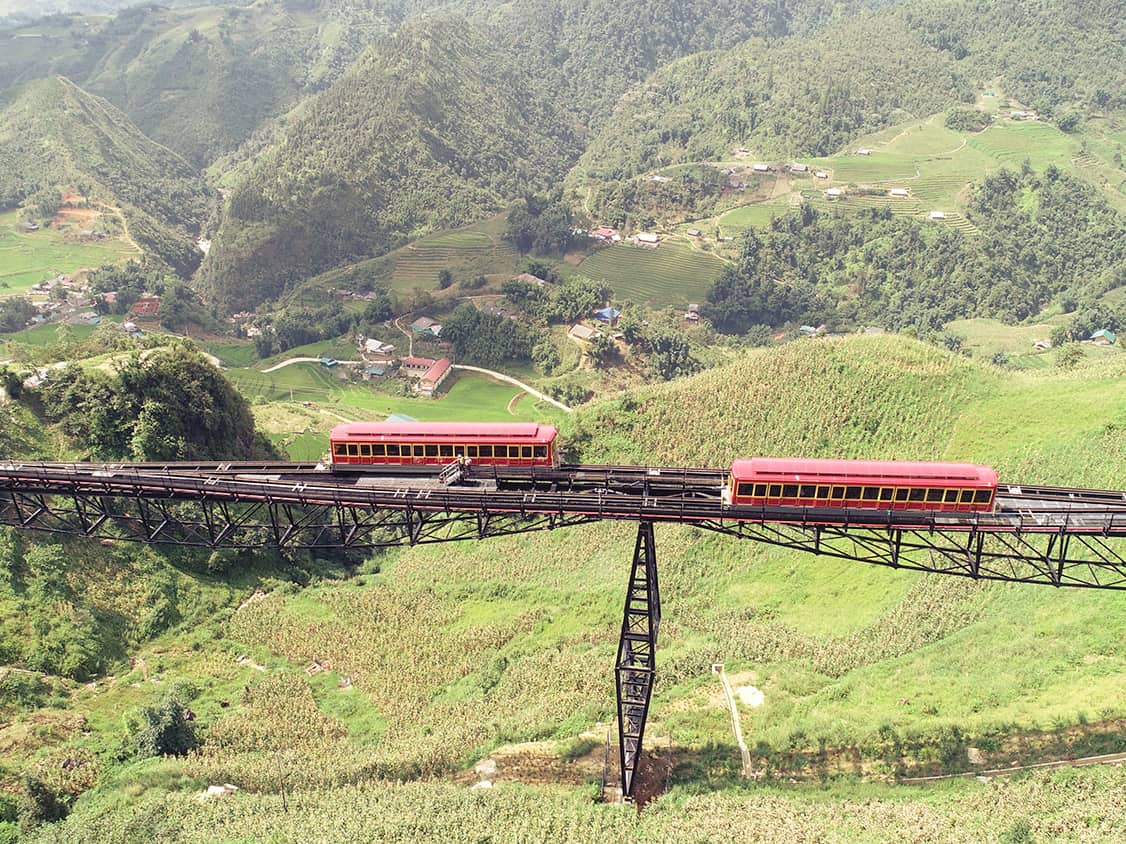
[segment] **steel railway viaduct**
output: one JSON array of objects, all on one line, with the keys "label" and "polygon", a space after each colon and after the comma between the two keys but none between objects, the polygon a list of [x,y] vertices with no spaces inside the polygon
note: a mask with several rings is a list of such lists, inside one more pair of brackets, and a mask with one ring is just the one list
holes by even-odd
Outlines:
[{"label": "steel railway viaduct", "polygon": [[440,474],[338,474],[317,463],[74,463],[0,462],[0,523],[17,528],[104,539],[216,548],[341,549],[471,540],[567,527],[603,520],[636,521],[638,530],[625,601],[616,666],[616,688],[622,794],[632,797],[655,675],[655,650],[661,615],[653,526],[658,522],[686,524],[734,537],[857,562],[979,579],[1077,588],[1126,589],[1126,492],[1000,484],[994,512],[962,513],[834,508],[732,507],[720,495],[727,470],[659,467],[563,466],[556,469],[512,469],[448,467]]}]

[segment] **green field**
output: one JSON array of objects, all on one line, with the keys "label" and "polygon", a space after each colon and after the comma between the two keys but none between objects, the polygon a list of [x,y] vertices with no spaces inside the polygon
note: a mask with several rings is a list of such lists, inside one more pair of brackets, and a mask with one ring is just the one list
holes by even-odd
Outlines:
[{"label": "green field", "polygon": [[[931,221],[933,225],[950,227],[972,237],[981,233],[963,214],[971,185],[1000,167],[1019,168],[1026,159],[1038,170],[1050,165],[1069,169],[1102,188],[1109,201],[1126,211],[1126,182],[1111,161],[1126,137],[1114,120],[1093,120],[1083,134],[1067,135],[1051,124],[1035,121],[1015,122],[1001,119],[982,132],[974,134],[952,131],[943,125],[945,114],[935,114],[927,118],[900,124],[859,139],[838,154],[808,161],[811,169],[828,171],[829,180],[794,179],[790,187],[805,201],[823,210],[889,207],[893,214],[927,220],[932,211],[943,211],[944,219]],[[710,231],[717,223],[725,236],[736,235],[744,228],[765,226],[789,206],[776,199],[740,206],[715,218],[690,224]],[[828,200],[823,191],[834,186],[846,189],[845,197]],[[908,198],[891,198],[886,193],[893,188],[906,188],[911,192]],[[865,156],[855,154],[858,148],[869,148],[872,154]],[[860,191],[874,191],[873,195],[861,195]]]},{"label": "green field", "polygon": [[117,262],[138,255],[126,243],[116,239],[90,243],[80,243],[67,240],[58,232],[49,229],[26,233],[20,229],[19,215],[16,210],[0,214],[0,297],[22,294],[35,284],[60,274],[68,274],[84,268],[92,268]]},{"label": "green field", "polygon": [[588,257],[578,266],[579,272],[597,280],[604,280],[620,300],[629,300],[657,307],[674,306],[682,307],[688,303],[701,301],[712,284],[722,271],[724,264],[720,259],[674,240],[664,240],[656,250],[620,244],[601,249]]},{"label": "green field", "polygon": [[792,206],[787,204],[769,203],[757,203],[738,207],[725,213],[719,218],[721,233],[725,236],[735,234],[744,229],[751,227],[761,228],[768,226],[772,220],[792,210]]}]

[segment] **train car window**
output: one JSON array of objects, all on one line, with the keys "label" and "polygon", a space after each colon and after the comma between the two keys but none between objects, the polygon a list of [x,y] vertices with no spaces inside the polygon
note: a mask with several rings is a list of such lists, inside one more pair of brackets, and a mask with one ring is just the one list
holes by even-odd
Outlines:
[{"label": "train car window", "polygon": [[392,456],[396,457],[400,456],[400,444],[387,444],[386,447],[387,456]]},{"label": "train car window", "polygon": [[547,458],[547,447],[541,445],[534,447],[534,458]]},{"label": "train car window", "polygon": [[972,504],[974,500],[974,495],[975,491],[971,489],[964,489],[960,491],[960,504]]},{"label": "train car window", "polygon": [[855,500],[860,498],[860,486],[848,486],[846,489],[845,498],[849,500]]},{"label": "train car window", "polygon": [[946,489],[944,496],[944,503],[954,504],[958,503],[959,490],[955,489]]},{"label": "train car window", "polygon": [[474,445],[466,446],[467,456],[471,458],[474,458],[478,456],[478,447]]},{"label": "train car window", "polygon": [[453,451],[455,456],[465,456],[465,445],[453,445]]},{"label": "train car window", "polygon": [[943,489],[935,489],[933,488],[926,491],[926,501],[931,503],[942,502],[943,498]]},{"label": "train car window", "polygon": [[862,498],[866,501],[874,501],[878,500],[881,490],[877,487],[865,487],[862,492]]},{"label": "train car window", "polygon": [[423,457],[425,453],[423,445],[413,445],[413,457]]},{"label": "train car window", "polygon": [[831,499],[835,501],[843,500],[845,491],[845,488],[842,486],[833,486],[831,489]]},{"label": "train car window", "polygon": [[346,445],[342,443],[336,443],[333,448],[333,452],[335,456],[346,456],[347,451],[346,449]]},{"label": "train car window", "polygon": [[439,446],[439,452],[440,456],[445,457],[453,457],[453,446],[444,444]]},{"label": "train car window", "polygon": [[769,497],[773,498],[777,498],[781,496],[781,485],[777,484],[769,485],[768,493]]},{"label": "train car window", "polygon": [[804,498],[814,498],[816,494],[816,485],[800,485],[799,497]]},{"label": "train car window", "polygon": [[782,497],[787,498],[795,498],[798,494],[798,485],[794,484],[788,484],[783,486],[782,493]]},{"label": "train car window", "polygon": [[992,499],[992,490],[986,489],[980,489],[975,491],[974,500],[974,504],[988,504]]},{"label": "train car window", "polygon": [[435,444],[425,445],[425,456],[430,457],[438,457],[438,446]]},{"label": "train car window", "polygon": [[753,484],[753,494],[752,491],[752,484],[741,484],[739,489],[743,490],[740,495],[753,495],[753,497],[765,497],[767,490],[767,484]]},{"label": "train car window", "polygon": [[816,498],[822,500],[828,500],[830,495],[830,486],[818,486],[816,493]]},{"label": "train car window", "polygon": [[532,458],[532,446],[521,446],[521,457],[527,459]]},{"label": "train car window", "polygon": [[926,490],[923,488],[911,488],[909,491],[908,500],[911,502],[921,502],[925,500],[926,494]]},{"label": "train car window", "polygon": [[373,456],[378,456],[380,457],[385,456],[386,449],[385,445],[381,444],[372,444],[372,452]]},{"label": "train car window", "polygon": [[348,457],[354,457],[358,456],[358,445],[354,444],[350,444],[347,446],[348,450]]},{"label": "train car window", "polygon": [[909,489],[905,488],[896,488],[894,491],[894,502],[906,502],[908,499]]},{"label": "train car window", "polygon": [[364,444],[360,444],[359,448],[361,457],[371,457],[371,444]]},{"label": "train car window", "polygon": [[478,449],[478,455],[481,457],[493,457],[493,445],[482,445],[477,447]]}]

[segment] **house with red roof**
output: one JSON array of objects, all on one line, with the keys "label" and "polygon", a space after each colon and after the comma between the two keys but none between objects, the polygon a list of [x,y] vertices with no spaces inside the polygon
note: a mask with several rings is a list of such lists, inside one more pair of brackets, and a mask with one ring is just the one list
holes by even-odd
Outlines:
[{"label": "house with red roof", "polygon": [[452,373],[452,366],[450,360],[443,358],[434,362],[432,366],[420,377],[418,388],[419,394],[428,397],[434,397],[443,382],[447,380]]}]

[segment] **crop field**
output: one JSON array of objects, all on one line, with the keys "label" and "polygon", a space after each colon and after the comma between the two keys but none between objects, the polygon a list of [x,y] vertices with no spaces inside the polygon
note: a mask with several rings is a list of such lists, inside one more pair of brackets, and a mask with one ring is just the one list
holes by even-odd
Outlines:
[{"label": "crop field", "polygon": [[678,306],[700,301],[723,269],[724,264],[720,259],[679,242],[669,240],[664,242],[655,250],[619,244],[595,252],[579,265],[579,272],[597,280],[604,280],[613,290],[617,297],[657,307]]},{"label": "crop field", "polygon": [[773,219],[786,213],[793,208],[787,204],[773,203],[757,203],[738,207],[722,215],[719,219],[722,234],[726,236],[751,227],[760,228],[768,226]]},{"label": "crop field", "polygon": [[1026,158],[1035,169],[1042,169],[1051,164],[1067,168],[1071,162],[1071,157],[1078,149],[1079,143],[1052,125],[1037,121],[1020,122],[998,121],[981,133],[970,138],[969,145],[1011,168],[1019,168]]},{"label": "crop field", "polygon": [[35,284],[60,274],[72,273],[79,269],[96,267],[120,261],[138,254],[123,242],[117,239],[88,243],[80,243],[67,240],[59,233],[49,229],[32,232],[21,231],[18,211],[0,213],[0,297],[24,293]]}]

